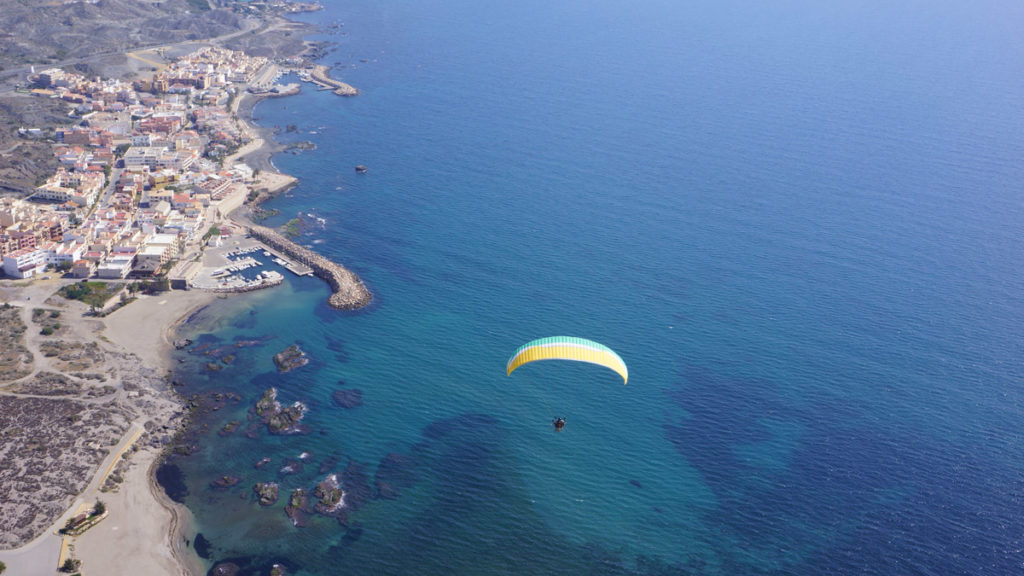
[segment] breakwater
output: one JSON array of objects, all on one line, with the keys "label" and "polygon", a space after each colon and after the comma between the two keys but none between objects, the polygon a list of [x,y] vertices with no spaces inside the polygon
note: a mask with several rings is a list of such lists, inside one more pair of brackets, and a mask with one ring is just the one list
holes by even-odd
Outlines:
[{"label": "breakwater", "polygon": [[345,96],[354,96],[358,94],[358,90],[349,84],[330,78],[327,73],[329,69],[326,65],[315,65],[310,75],[312,81],[321,87],[333,89],[336,95]]},{"label": "breakwater", "polygon": [[247,225],[250,235],[272,248],[286,254],[295,260],[312,268],[315,275],[327,281],[333,292],[329,299],[329,305],[335,308],[349,310],[359,309],[369,304],[373,297],[362,281],[356,274],[309,249],[294,243],[275,230],[263,226]]}]

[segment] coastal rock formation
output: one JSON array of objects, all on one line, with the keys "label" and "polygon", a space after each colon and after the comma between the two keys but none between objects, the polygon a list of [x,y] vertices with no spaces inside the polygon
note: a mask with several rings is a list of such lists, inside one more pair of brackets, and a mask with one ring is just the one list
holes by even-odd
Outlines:
[{"label": "coastal rock formation", "polygon": [[279,487],[277,483],[265,483],[262,482],[255,484],[253,488],[259,499],[259,504],[262,506],[270,506],[277,502],[278,497]]},{"label": "coastal rock formation", "polygon": [[319,500],[315,507],[316,512],[328,516],[336,516],[340,514],[345,504],[344,498],[345,494],[336,475],[332,474],[316,485],[314,495]]},{"label": "coastal rock formation", "polygon": [[297,344],[293,344],[281,352],[275,355],[273,359],[280,373],[285,373],[305,365],[309,363],[309,359],[307,355]]},{"label": "coastal rock formation", "polygon": [[255,413],[262,418],[266,415],[268,417],[280,410],[280,405],[276,400],[277,391],[273,387],[267,389],[254,407]]},{"label": "coastal rock formation", "polygon": [[300,488],[293,491],[289,499],[289,503],[285,510],[286,515],[291,519],[294,526],[298,527],[305,526],[308,521],[308,495],[305,489]]},{"label": "coastal rock formation", "polygon": [[268,429],[272,434],[281,435],[309,432],[299,424],[305,413],[306,407],[299,402],[295,402],[293,405],[282,408],[280,412],[272,416],[268,422]]},{"label": "coastal rock formation", "polygon": [[271,434],[280,435],[303,433],[308,433],[308,429],[300,423],[307,409],[301,402],[295,402],[290,406],[284,407],[276,400],[277,390],[272,387],[267,389],[252,410],[261,421],[267,425],[268,430]]},{"label": "coastal rock formation", "polygon": [[332,307],[345,310],[352,310],[362,308],[370,303],[372,296],[359,277],[339,264],[335,263],[307,248],[298,245],[272,229],[251,224],[248,228],[251,235],[272,248],[283,252],[299,262],[312,268],[316,275],[326,280],[333,290],[329,303]]}]

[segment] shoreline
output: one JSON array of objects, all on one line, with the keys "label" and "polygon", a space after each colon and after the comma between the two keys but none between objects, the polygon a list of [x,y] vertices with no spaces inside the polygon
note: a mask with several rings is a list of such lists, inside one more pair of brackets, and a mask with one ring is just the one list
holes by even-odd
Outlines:
[{"label": "shoreline", "polygon": [[[179,433],[188,425],[183,416],[186,401],[170,387],[152,386],[145,391],[176,407],[176,411],[165,408],[160,414],[142,414],[148,418],[162,428],[163,440],[150,439],[145,446],[126,430],[120,441],[123,447],[109,466],[97,466],[87,486],[51,525],[21,547],[0,552],[12,574],[27,566],[38,568],[58,565],[57,549],[62,560],[68,543],[89,573],[142,573],[160,576],[201,576],[207,569],[190,544],[195,532],[194,519],[189,508],[170,499],[155,477],[168,443],[166,437]],[[174,342],[177,330],[195,313],[225,295],[203,290],[191,289],[144,296],[104,318],[82,318],[80,322],[95,331],[93,338],[136,358],[139,367],[170,377],[173,367]],[[286,148],[276,140],[274,127],[257,125],[253,119],[254,107],[267,96],[242,92],[234,108],[238,119],[253,140],[229,160],[241,159],[261,174],[253,188],[261,193],[257,204],[298,183],[298,178],[279,172],[271,158]],[[372,297],[357,274],[311,251],[323,264],[318,274],[333,288],[329,303],[335,308],[351,310],[367,306]],[[98,498],[108,504],[108,517],[80,536],[63,538],[55,533],[67,519]],[[99,485],[119,461],[121,452],[132,455],[116,490],[100,494]],[[56,280],[22,285],[15,290],[31,293],[33,301],[44,301],[60,282]],[[247,216],[251,204],[245,203],[223,216],[225,221],[235,219],[249,230],[256,227]],[[21,306],[31,307],[27,294]],[[254,233],[262,244],[268,241]],[[132,427],[142,426],[139,419]],[[74,309],[77,303],[66,305]]]},{"label": "shoreline", "polygon": [[[93,462],[86,484],[74,494],[56,517],[20,546],[0,551],[0,560],[6,563],[11,574],[53,572],[69,549],[90,573],[142,573],[160,576],[202,575],[204,570],[199,559],[182,545],[191,527],[191,511],[169,499],[156,481],[155,472],[170,440],[184,423],[185,401],[173,391],[167,378],[172,362],[174,331],[189,317],[218,298],[217,294],[201,291],[174,291],[141,298],[103,318],[88,317],[86,305],[50,295],[67,282],[55,279],[24,284],[0,282],[0,293],[26,316],[36,305],[60,310],[68,341],[97,344],[105,356],[96,367],[124,387],[110,408],[131,419],[101,460]],[[57,533],[67,520],[92,505],[98,499],[107,504],[107,518],[79,536],[63,537]],[[121,480],[113,490],[103,492],[102,487],[108,477],[117,475]],[[35,369],[41,373],[58,368],[36,359]],[[26,344],[31,348],[38,346],[39,336],[31,335]]]},{"label": "shoreline", "polygon": [[[90,571],[100,567],[100,573],[137,573],[199,576],[206,573],[201,561],[191,548],[184,546],[185,539],[191,537],[193,523],[191,512],[187,507],[171,500],[155,478],[164,453],[164,447],[149,450],[134,455],[132,469],[126,474],[117,494],[109,493],[103,497],[110,500],[108,509],[123,512],[117,526],[109,519],[79,537],[76,555]],[[144,364],[157,368],[163,373],[171,373],[176,330],[198,311],[208,306],[218,298],[218,294],[198,290],[174,291],[133,302],[104,319],[104,332],[108,339],[137,355]],[[152,327],[158,326],[147,339],[140,331],[143,321]],[[177,434],[186,423],[179,417],[170,433]],[[169,393],[184,407],[185,400],[171,389]],[[138,535],[127,542],[118,533],[128,533]]]},{"label": "shoreline", "polygon": [[[168,547],[174,565],[170,575],[201,576],[206,573],[207,568],[191,546],[186,544],[194,538],[194,518],[187,507],[170,499],[157,480],[156,473],[163,455],[162,449],[153,453],[143,463],[147,469],[144,475],[145,486],[139,486],[141,480],[136,478],[134,484],[128,485],[132,478],[127,478],[121,490],[148,493],[149,499],[167,513],[167,518],[159,521],[164,542]],[[254,136],[254,148],[238,155],[251,167],[260,170],[260,192],[269,198],[298,183],[297,177],[281,173],[273,163],[272,157],[286,148],[274,138],[274,128],[256,124],[252,117],[255,107],[266,97],[244,92],[239,100],[236,113],[239,119]],[[223,296],[218,293],[189,289],[182,294],[198,294],[189,299],[189,304],[176,310],[173,318],[164,318],[156,346],[138,346],[150,351],[149,360],[163,372],[171,371],[176,332],[192,315]],[[225,220],[240,218],[248,228],[252,226],[244,215],[249,208],[246,202],[225,216]],[[135,314],[121,314],[124,324],[138,326],[135,316],[140,316],[139,308],[135,308]],[[116,540],[95,546],[100,555],[104,555],[106,546],[114,544]],[[83,546],[78,555],[84,561],[92,555]],[[180,433],[188,423],[180,420],[173,433]],[[98,558],[89,558],[91,567],[103,562]],[[363,284],[354,273],[349,272],[364,291]],[[129,350],[141,341],[131,338],[133,346],[125,346]],[[136,302],[121,310],[130,310],[140,303]],[[119,310],[106,319],[108,324],[111,319],[118,315]],[[363,306],[370,301],[367,291]],[[120,570],[126,568],[123,564],[112,568]],[[144,538],[139,539],[143,545],[150,541]],[[362,307],[349,304],[348,309]],[[121,334],[132,334],[122,330]]]}]

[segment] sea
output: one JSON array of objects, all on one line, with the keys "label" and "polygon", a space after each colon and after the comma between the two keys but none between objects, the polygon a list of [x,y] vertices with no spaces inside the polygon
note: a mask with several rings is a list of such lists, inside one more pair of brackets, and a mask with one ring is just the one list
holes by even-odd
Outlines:
[{"label": "sea", "polygon": [[[275,155],[274,164],[300,183],[268,204],[273,227],[297,219],[298,241],[358,272],[374,295],[371,306],[351,313],[329,308],[325,282],[288,273],[281,287],[224,299],[194,314],[178,331],[196,342],[177,353],[176,386],[195,406],[192,423],[157,473],[167,492],[195,515],[188,543],[208,567],[231,562],[243,575],[268,574],[276,563],[292,575],[1007,575],[1024,573],[1024,18],[1024,4],[1005,0],[774,0],[526,0],[491,4],[460,0],[324,0],[324,10],[294,17],[319,26],[307,39],[330,43],[322,62],[361,93],[346,99],[305,83],[299,95],[260,102],[255,122],[278,128],[282,143],[313,142],[317,148]],[[574,362],[536,362],[505,375],[508,356],[527,340],[560,335],[587,337],[615,349],[629,367],[629,384],[604,367]],[[301,433],[274,436],[253,413],[255,403],[272,386],[281,404],[306,407]],[[331,516],[311,512],[316,486],[333,475],[346,495]],[[308,365],[280,373],[272,357],[295,343],[308,355]],[[277,483],[279,500],[264,507],[253,490],[256,483]],[[297,488],[312,498],[289,517],[285,510]],[[565,430],[554,432],[552,417],[566,417]]]}]

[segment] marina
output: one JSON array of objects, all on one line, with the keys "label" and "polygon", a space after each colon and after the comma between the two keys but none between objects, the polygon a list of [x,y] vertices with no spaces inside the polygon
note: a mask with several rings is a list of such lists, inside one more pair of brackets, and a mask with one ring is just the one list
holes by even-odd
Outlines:
[{"label": "marina", "polygon": [[[194,288],[219,292],[243,292],[276,286],[283,282],[284,275],[274,267],[282,268],[297,276],[309,276],[314,274],[310,267],[293,260],[286,255],[273,251],[254,238],[247,237],[235,242],[233,246],[208,247],[206,263],[189,284]],[[266,263],[256,258],[256,254],[261,254],[266,259],[270,260]]]}]

